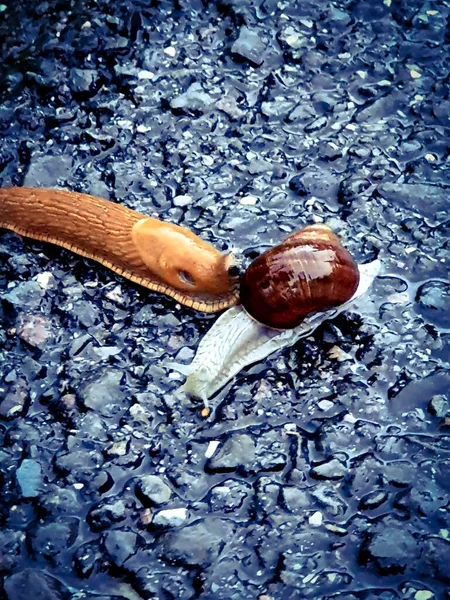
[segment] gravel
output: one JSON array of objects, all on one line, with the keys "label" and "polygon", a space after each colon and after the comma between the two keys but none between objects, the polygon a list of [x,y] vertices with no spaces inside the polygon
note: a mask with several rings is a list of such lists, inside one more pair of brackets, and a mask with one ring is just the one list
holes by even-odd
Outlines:
[{"label": "gravel", "polygon": [[235,251],[245,264],[307,222],[329,222],[359,263],[381,258],[383,270],[367,297],[294,347],[247,369],[213,399],[212,417],[202,420],[198,407],[176,393],[184,379],[170,367],[174,361],[188,363],[216,316],[193,312],[168,298],[147,291],[66,250],[0,231],[0,600],[28,600],[31,591],[38,600],[138,600],[142,599],[275,600],[284,598],[449,600],[450,525],[449,264],[449,159],[448,2],[246,1],[161,0],[157,2],[99,0],[91,4],[55,0],[1,4],[0,185],[54,186],[94,194],[189,228],[223,251]]}]

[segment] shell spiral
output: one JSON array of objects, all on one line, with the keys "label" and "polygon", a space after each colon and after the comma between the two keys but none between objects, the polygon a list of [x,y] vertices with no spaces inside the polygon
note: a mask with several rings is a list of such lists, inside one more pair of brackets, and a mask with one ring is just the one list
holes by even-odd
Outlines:
[{"label": "shell spiral", "polygon": [[349,253],[342,245],[338,237],[325,225],[311,225],[289,236],[279,245],[262,254],[251,263],[241,279],[240,294],[241,303],[252,317],[266,326],[278,329],[289,329],[298,326],[308,314],[329,309],[343,304],[353,296],[359,284],[359,273],[357,265]]}]

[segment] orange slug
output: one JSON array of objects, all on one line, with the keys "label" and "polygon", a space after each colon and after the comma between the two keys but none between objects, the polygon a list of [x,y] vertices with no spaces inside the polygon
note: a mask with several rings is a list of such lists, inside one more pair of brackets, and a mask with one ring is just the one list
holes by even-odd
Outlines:
[{"label": "orange slug", "polygon": [[187,229],[173,224],[158,220],[109,201],[82,193],[41,188],[13,187],[0,189],[0,226],[26,237],[55,244],[98,262],[122,276],[151,290],[168,295],[180,303],[199,311],[216,312],[238,303],[237,274],[238,269],[232,254],[225,255]]}]

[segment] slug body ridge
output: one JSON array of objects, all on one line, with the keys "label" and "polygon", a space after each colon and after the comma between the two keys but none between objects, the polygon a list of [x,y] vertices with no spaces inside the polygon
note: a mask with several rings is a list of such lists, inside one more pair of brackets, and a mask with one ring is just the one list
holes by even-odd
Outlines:
[{"label": "slug body ridge", "polygon": [[170,296],[182,304],[200,311],[215,312],[236,304],[237,300],[236,282],[229,272],[234,263],[232,255],[224,255],[188,229],[150,217],[113,202],[85,194],[54,189],[18,187],[14,188],[0,188],[0,226],[26,237],[55,244],[98,262],[122,276],[151,290]]}]

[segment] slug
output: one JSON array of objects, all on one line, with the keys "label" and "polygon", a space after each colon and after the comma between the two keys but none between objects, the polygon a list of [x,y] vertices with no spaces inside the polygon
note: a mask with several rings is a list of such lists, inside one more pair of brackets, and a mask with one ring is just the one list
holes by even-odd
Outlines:
[{"label": "slug", "polygon": [[281,244],[259,256],[247,269],[241,279],[241,297],[242,305],[231,308],[220,317],[201,341],[192,363],[187,368],[173,363],[172,367],[187,375],[186,383],[181,387],[184,393],[201,399],[207,408],[209,398],[224,386],[244,367],[263,359],[276,350],[292,345],[300,339],[311,334],[324,320],[333,318],[366,292],[379,272],[382,264],[378,260],[358,266],[335,234],[324,225],[313,225],[291,235]]},{"label": "slug", "polygon": [[153,291],[167,295],[186,306],[202,312],[217,312],[236,304],[238,300],[238,268],[232,254],[225,255],[187,229],[176,225],[158,220],[109,201],[85,194],[55,189],[14,187],[0,189],[0,226],[29,238],[52,243],[94,260],[122,276]]}]

